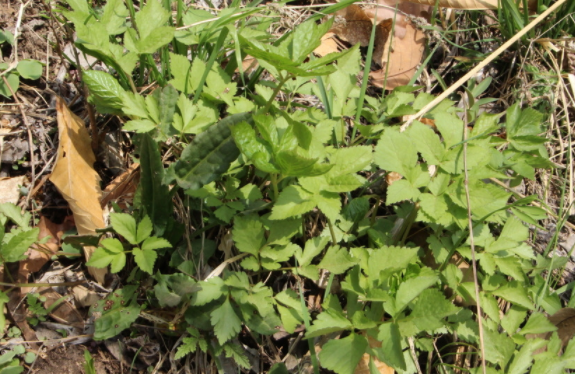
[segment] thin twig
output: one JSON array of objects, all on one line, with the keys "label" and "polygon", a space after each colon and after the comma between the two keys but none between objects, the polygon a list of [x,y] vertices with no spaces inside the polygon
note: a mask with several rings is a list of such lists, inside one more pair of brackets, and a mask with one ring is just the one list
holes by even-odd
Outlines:
[{"label": "thin twig", "polygon": [[473,276],[475,289],[475,297],[477,305],[477,314],[478,316],[481,358],[483,374],[487,374],[486,368],[484,339],[482,311],[479,290],[479,286],[477,274],[477,268],[474,241],[472,216],[470,203],[469,182],[467,163],[467,131],[468,133],[467,124],[467,107],[466,110],[463,135],[463,153],[464,175],[465,179],[464,181],[467,209],[469,232],[470,245],[472,257]]},{"label": "thin twig", "polygon": [[408,339],[411,355],[417,370],[418,374],[423,374],[423,373],[419,364],[416,352],[414,343],[414,339],[413,337],[409,337]]},{"label": "thin twig", "polygon": [[425,106],[415,114],[408,117],[407,121],[401,126],[400,130],[401,132],[405,131],[410,124],[415,120],[420,118],[430,110],[454,92],[461,86],[475,76],[482,69],[494,60],[533,28],[565,2],[567,0],[558,0],[558,1],[541,14],[510,39],[502,45],[484,60],[462,77],[445,91]]}]

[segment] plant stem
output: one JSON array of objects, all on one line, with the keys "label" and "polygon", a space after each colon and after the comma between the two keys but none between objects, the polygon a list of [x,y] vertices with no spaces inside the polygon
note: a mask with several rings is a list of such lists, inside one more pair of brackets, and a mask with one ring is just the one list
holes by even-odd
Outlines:
[{"label": "plant stem", "polygon": [[292,77],[292,73],[288,73],[285,78],[280,76],[280,79],[270,98],[262,110],[262,113],[267,113],[269,110],[276,97],[279,93],[282,87],[285,83],[289,79]]},{"label": "plant stem", "polygon": [[273,200],[276,201],[279,195],[278,184],[278,179],[277,174],[273,173],[271,175],[270,173],[271,179],[271,181],[273,189],[274,197],[273,195]]},{"label": "plant stem", "polygon": [[480,346],[482,367],[483,374],[487,374],[486,368],[485,353],[482,310],[481,305],[477,272],[477,267],[474,241],[472,215],[470,201],[469,184],[469,180],[467,164],[467,131],[468,133],[467,124],[467,108],[466,110],[463,135],[464,144],[463,142],[463,152],[464,176],[465,178],[464,183],[466,199],[468,220],[468,224],[470,244],[472,259],[473,277],[475,289],[475,297],[477,305],[477,310],[479,329]]}]

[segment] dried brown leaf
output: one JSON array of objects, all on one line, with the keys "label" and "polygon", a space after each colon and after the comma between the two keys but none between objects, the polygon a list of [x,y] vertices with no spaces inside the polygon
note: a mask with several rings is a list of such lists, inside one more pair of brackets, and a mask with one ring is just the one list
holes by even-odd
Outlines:
[{"label": "dried brown leaf", "polygon": [[575,308],[563,308],[547,318],[559,329],[557,331],[560,339],[564,347],[575,335]]},{"label": "dried brown leaf", "polygon": [[[91,147],[91,141],[87,130],[82,120],[70,111],[63,99],[58,98],[56,104],[59,135],[59,142],[57,160],[50,179],[62,195],[68,202],[73,213],[76,226],[80,235],[96,235],[96,229],[105,227],[102,209],[100,205],[101,190],[99,186],[100,179],[93,166],[96,159]],[[88,268],[90,272],[98,282],[103,283],[107,269]],[[94,247],[84,247],[85,255],[89,259],[94,250]]]},{"label": "dried brown leaf", "polygon": [[[103,208],[111,201],[116,201],[121,198],[131,203],[138,184],[140,174],[139,169],[140,164],[133,163],[127,170],[117,177],[104,189],[100,203],[101,207]],[[121,208],[122,204],[120,204]]]},{"label": "dried brown leaf", "polygon": [[26,176],[17,176],[19,177],[8,178],[4,178],[0,179],[0,203],[10,203],[17,204],[20,196],[19,186],[24,186],[26,181]]},{"label": "dried brown leaf", "polygon": [[317,47],[314,51],[315,54],[321,57],[338,51],[338,47],[337,43],[334,39],[335,34],[332,32],[328,32],[322,37],[320,46]]},{"label": "dried brown leaf", "polygon": [[[440,7],[459,9],[474,10],[495,9],[499,8],[498,7],[499,0],[439,0],[438,5]],[[407,0],[409,2],[428,5],[435,6],[436,2],[435,0]],[[537,0],[529,0],[529,8],[531,9],[537,4]]]},{"label": "dried brown leaf", "polygon": [[[360,360],[353,374],[370,374],[369,364],[370,362],[370,354],[365,353]],[[391,367],[380,361],[375,357],[373,358],[375,366],[380,374],[394,374],[395,370]],[[369,336],[367,336],[368,341],[371,348],[380,348],[382,343],[378,341]]]}]

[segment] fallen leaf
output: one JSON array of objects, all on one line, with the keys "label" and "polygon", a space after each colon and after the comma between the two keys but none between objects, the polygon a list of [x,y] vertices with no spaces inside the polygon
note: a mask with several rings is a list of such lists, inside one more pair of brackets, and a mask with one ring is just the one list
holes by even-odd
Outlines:
[{"label": "fallen leaf", "polygon": [[321,57],[331,53],[338,52],[338,47],[337,43],[334,39],[335,33],[329,32],[322,37],[320,46],[317,47],[314,51],[315,54]]},{"label": "fallen leaf", "polygon": [[[115,201],[121,198],[128,200],[131,203],[138,184],[140,174],[139,169],[140,164],[133,163],[125,172],[118,176],[104,189],[100,203],[101,207],[103,208],[111,201]],[[122,203],[118,205],[122,207]]]},{"label": "fallen leaf", "polygon": [[58,322],[73,326],[80,335],[83,331],[84,327],[84,320],[78,311],[71,303],[66,300],[60,300],[63,296],[51,288],[45,288],[39,292],[39,293],[47,299],[43,304],[46,309],[49,309],[54,303],[58,302],[58,304],[50,311],[49,316]]},{"label": "fallen leaf", "polygon": [[[365,353],[360,360],[355,370],[354,369],[354,374],[370,374],[371,372],[369,367],[370,359],[370,354]],[[373,357],[374,364],[380,374],[394,374],[395,370],[391,367],[380,361],[375,357]],[[367,336],[368,341],[371,348],[380,348],[382,343],[378,341],[369,336]]]},{"label": "fallen leaf", "polygon": [[[79,235],[96,235],[96,229],[105,227],[102,209],[100,205],[101,190],[99,186],[100,179],[93,167],[95,159],[91,146],[91,141],[87,130],[82,120],[68,109],[63,99],[58,97],[56,104],[59,135],[59,142],[57,160],[50,179],[62,195],[68,202],[73,213],[75,222]],[[89,267],[89,271],[99,283],[103,283],[107,269],[100,269]],[[95,248],[91,247],[84,247],[85,257],[89,259]]]},{"label": "fallen leaf", "polygon": [[79,305],[83,307],[87,307],[91,306],[97,302],[101,299],[99,295],[94,291],[89,290],[82,286],[76,286],[72,288],[72,292],[76,301]]},{"label": "fallen leaf", "polygon": [[8,178],[4,178],[0,179],[0,203],[10,203],[17,204],[20,197],[20,193],[19,186],[25,186],[26,176],[17,176],[19,177]]},{"label": "fallen leaf", "polygon": [[552,323],[558,328],[557,332],[564,348],[571,339],[575,336],[575,308],[562,308],[553,315],[548,317],[551,323]]},{"label": "fallen leaf", "polygon": [[[66,219],[63,223],[59,224],[54,223],[44,216],[41,216],[38,224],[39,232],[39,240],[49,237],[46,243],[33,245],[26,253],[27,258],[19,262],[19,271],[18,275],[21,282],[27,282],[29,275],[40,270],[60,248],[62,235],[67,231],[74,227],[73,221]],[[21,292],[25,294],[30,290],[24,287]]]}]

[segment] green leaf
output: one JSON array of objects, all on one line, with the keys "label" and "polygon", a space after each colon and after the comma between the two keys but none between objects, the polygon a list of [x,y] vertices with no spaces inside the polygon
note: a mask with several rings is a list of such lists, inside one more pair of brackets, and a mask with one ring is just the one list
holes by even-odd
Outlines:
[{"label": "green leaf", "polygon": [[413,248],[403,247],[392,247],[384,246],[373,251],[370,256],[368,264],[369,276],[379,278],[380,272],[386,270],[402,270],[406,268],[408,264],[416,259],[419,248],[417,247]]},{"label": "green leaf", "polygon": [[[470,181],[469,186],[470,203],[472,212],[476,220],[482,219],[489,216],[495,212],[505,209],[508,200],[511,194],[492,184],[482,182],[484,181],[474,180],[476,181]],[[454,203],[466,209],[467,207],[464,184],[463,180],[459,179],[448,188],[448,194]]]},{"label": "green leaf", "polygon": [[409,316],[404,318],[404,320],[412,322],[418,329],[411,331],[406,331],[407,335],[413,336],[421,331],[425,331],[432,332],[444,326],[443,318],[457,313],[460,309],[455,306],[443,296],[443,295],[438,289],[426,289],[421,293],[416,302],[412,312]]},{"label": "green leaf", "polygon": [[223,304],[211,313],[211,322],[214,327],[214,331],[218,339],[219,344],[222,344],[238,334],[241,328],[241,320],[240,320],[228,298],[227,297]]},{"label": "green leaf", "polygon": [[[153,272],[153,268],[155,261],[157,257],[157,253],[153,250],[147,248],[146,250],[135,247],[133,249],[133,253],[136,264],[145,272],[152,274]],[[156,239],[165,241],[165,239],[156,238]],[[145,243],[153,238],[148,238]]]},{"label": "green leaf", "polygon": [[371,164],[373,158],[372,147],[370,146],[354,146],[356,147],[342,148],[338,149],[330,156],[330,162],[335,166],[326,174],[330,177],[334,177],[358,172]]},{"label": "green leaf", "polygon": [[157,123],[148,119],[139,119],[135,120],[132,120],[125,123],[123,127],[123,131],[133,131],[137,133],[144,134],[156,129],[157,127]]},{"label": "green leaf", "polygon": [[156,235],[162,236],[166,229],[168,221],[172,212],[172,202],[168,186],[162,184],[164,173],[163,164],[157,143],[147,133],[140,137],[139,145],[141,178],[140,183],[142,190],[142,204],[144,211],[150,218],[153,224]]},{"label": "green leaf", "polygon": [[414,187],[410,182],[404,179],[395,181],[391,186],[388,186],[386,204],[392,204],[406,200],[415,201],[419,197],[420,193],[419,189]]},{"label": "green leaf", "polygon": [[506,372],[510,374],[524,374],[531,365],[533,359],[533,355],[535,351],[540,349],[544,347],[547,342],[542,339],[528,339],[518,352],[516,352]]},{"label": "green leaf", "polygon": [[239,151],[232,137],[231,133],[230,126],[243,121],[251,121],[251,114],[247,113],[230,115],[217,124],[211,127],[206,131],[196,136],[192,142],[185,148],[179,160],[172,164],[171,168],[179,185],[185,189],[198,189],[204,185],[217,179],[219,176],[227,171],[230,165],[239,155]]},{"label": "green leaf", "polygon": [[138,29],[139,35],[143,40],[150,35],[157,33],[158,28],[166,24],[170,17],[170,13],[157,1],[148,1],[136,14],[135,19]]},{"label": "green leaf", "polygon": [[[159,27],[150,35],[145,38],[135,41],[134,44],[136,48],[129,48],[132,52],[141,53],[155,53],[157,50],[171,42],[174,36],[175,28],[167,26]],[[126,42],[126,48],[128,45]]]},{"label": "green leaf", "polygon": [[251,215],[247,216],[237,216],[234,221],[234,227],[232,231],[234,241],[237,247],[241,252],[245,252],[257,256],[260,250],[266,242],[264,235],[265,231],[262,224],[255,215]]},{"label": "green leaf", "polygon": [[131,92],[125,91],[122,95],[122,104],[123,102],[122,110],[125,115],[135,116],[141,118],[147,118],[148,114],[145,101],[143,95],[137,94]]},{"label": "green leaf", "polygon": [[411,278],[400,284],[396,297],[396,313],[398,313],[404,309],[407,305],[410,302],[418,296],[421,292],[435,284],[438,280],[438,276],[434,272],[430,270],[422,271],[420,275],[414,278]]},{"label": "green leaf", "polygon": [[7,217],[13,222],[22,228],[26,228],[30,227],[30,223],[31,217],[30,213],[26,211],[26,212],[22,213],[21,209],[13,203],[2,203],[0,206],[0,213]]},{"label": "green leaf", "polygon": [[19,75],[11,73],[10,73],[5,76],[8,83],[8,87],[6,84],[4,80],[0,80],[0,95],[5,96],[3,97],[9,98],[12,96],[12,92],[16,92],[18,90],[20,81],[19,79]]},{"label": "green leaf", "polygon": [[115,78],[105,72],[93,70],[83,71],[83,79],[91,94],[90,99],[96,105],[98,110],[102,113],[121,114],[121,111],[123,104],[122,98],[124,91]]},{"label": "green leaf", "polygon": [[110,219],[112,227],[116,232],[124,237],[130,244],[135,245],[139,243],[136,238],[137,232],[136,225],[136,221],[131,215],[123,213],[110,213]]},{"label": "green leaf", "polygon": [[312,199],[313,195],[298,186],[291,185],[283,189],[272,209],[272,213],[270,216],[270,220],[280,220],[299,216],[312,210],[315,208],[316,204]]},{"label": "green leaf", "polygon": [[322,260],[318,265],[319,268],[328,270],[332,273],[337,274],[341,274],[354,265],[356,262],[354,258],[352,258],[347,249],[336,245],[329,247],[327,252]]},{"label": "green leaf", "polygon": [[550,332],[557,331],[557,327],[552,323],[549,320],[544,314],[540,313],[533,313],[529,318],[525,326],[521,329],[520,334],[524,335],[529,334],[540,334]]},{"label": "green leaf", "polygon": [[386,129],[383,135],[379,141],[375,149],[374,160],[379,167],[387,171],[394,171],[404,176],[408,174],[415,166],[418,158],[416,149],[414,147],[411,141],[405,133],[400,133],[395,129]]},{"label": "green leaf", "polygon": [[327,309],[326,311],[319,314],[313,324],[307,331],[305,337],[307,339],[339,331],[351,329],[353,327],[350,321],[340,312],[336,310],[332,309]]},{"label": "green leaf", "polygon": [[171,248],[172,246],[169,241],[163,238],[155,237],[150,237],[146,239],[145,240],[141,246],[142,251],[152,251],[158,249],[167,248]]},{"label": "green leaf", "polygon": [[23,78],[28,79],[34,80],[39,79],[42,75],[42,64],[35,60],[20,60],[17,66],[17,70]]},{"label": "green leaf", "polygon": [[445,149],[438,136],[431,127],[423,124],[416,120],[410,127],[408,131],[409,136],[413,142],[417,150],[430,165],[439,165],[443,159],[445,153]]},{"label": "green leaf", "polygon": [[329,237],[323,237],[319,237],[311,238],[306,241],[303,253],[300,248],[300,250],[296,252],[295,256],[298,261],[298,266],[306,266],[310,264],[314,257],[318,255],[325,248],[329,241]]},{"label": "green leaf", "polygon": [[152,223],[149,217],[147,215],[143,217],[143,218],[139,223],[137,227],[136,242],[139,243],[146,239],[151,235],[153,227]]},{"label": "green leaf", "polygon": [[498,296],[514,304],[521,306],[530,310],[533,310],[533,304],[527,295],[527,292],[524,284],[517,281],[511,281],[506,284],[502,287],[492,292],[493,295]]},{"label": "green leaf", "polygon": [[342,339],[331,340],[326,343],[319,354],[319,358],[322,366],[339,374],[352,374],[368,346],[366,338],[353,332],[351,335]]},{"label": "green leaf", "polygon": [[193,295],[192,301],[192,305],[199,306],[207,304],[207,303],[220,298],[227,290],[227,288],[224,284],[224,282],[221,278],[217,277],[213,277],[205,281],[198,282],[197,284],[201,289]]},{"label": "green leaf", "polygon": [[38,241],[39,228],[35,228],[30,230],[20,232],[12,237],[9,241],[1,246],[0,251],[4,262],[15,262],[21,260],[23,255],[28,249],[31,245]]},{"label": "green leaf", "polygon": [[461,142],[463,139],[463,132],[464,126],[463,122],[459,118],[452,114],[444,112],[434,114],[435,124],[443,138],[446,148],[448,149],[454,145]]},{"label": "green leaf", "polygon": [[103,340],[114,337],[124,330],[130,327],[135,320],[139,317],[140,311],[140,306],[131,306],[129,307],[125,307],[114,309],[98,318],[94,322],[95,327],[94,340]]},{"label": "green leaf", "polygon": [[382,343],[382,350],[383,360],[392,367],[397,370],[406,370],[406,365],[401,346],[401,340],[402,338],[399,331],[398,325],[394,323],[385,323],[381,325],[380,324],[378,338]]},{"label": "green leaf", "polygon": [[98,247],[92,255],[90,259],[86,264],[88,266],[92,266],[98,268],[103,268],[111,264],[111,272],[116,273],[122,270],[126,263],[126,256],[122,244],[119,240],[112,238],[106,238],[100,243],[103,247]]}]

